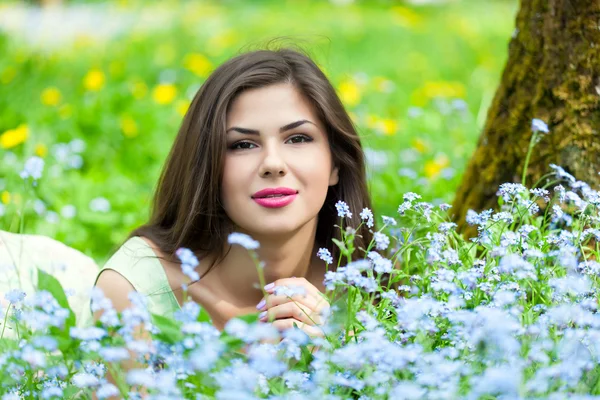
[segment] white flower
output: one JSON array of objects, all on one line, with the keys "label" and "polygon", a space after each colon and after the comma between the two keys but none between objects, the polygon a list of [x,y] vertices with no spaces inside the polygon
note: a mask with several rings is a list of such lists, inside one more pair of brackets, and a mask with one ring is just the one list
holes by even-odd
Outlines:
[{"label": "white flower", "polygon": [[29,158],[26,162],[24,166],[24,170],[20,174],[21,178],[26,179],[31,177],[35,180],[40,179],[44,168],[44,161],[42,158],[35,156]]},{"label": "white flower", "polygon": [[105,198],[101,197],[97,197],[97,198],[92,199],[89,204],[90,209],[95,212],[99,212],[106,213],[110,211],[111,207],[110,202]]},{"label": "white flower", "polygon": [[76,214],[76,209],[74,205],[70,205],[70,204],[63,207],[62,206],[61,213],[62,217],[66,218],[67,219],[72,219]]}]

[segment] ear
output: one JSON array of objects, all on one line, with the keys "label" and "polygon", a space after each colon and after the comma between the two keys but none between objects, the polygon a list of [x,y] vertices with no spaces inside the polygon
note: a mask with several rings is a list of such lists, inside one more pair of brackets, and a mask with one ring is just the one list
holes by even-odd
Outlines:
[{"label": "ear", "polygon": [[332,170],[329,181],[329,186],[333,186],[337,184],[339,181],[339,167],[335,166],[334,167]]}]

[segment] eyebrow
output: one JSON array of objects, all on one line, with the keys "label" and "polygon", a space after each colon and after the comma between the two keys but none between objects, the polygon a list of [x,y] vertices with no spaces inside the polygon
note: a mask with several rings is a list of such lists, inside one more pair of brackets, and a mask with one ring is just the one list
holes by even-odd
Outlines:
[{"label": "eyebrow", "polygon": [[[300,121],[293,122],[284,126],[279,129],[279,133],[283,133],[287,131],[295,128],[306,123],[312,124],[316,126],[313,122],[306,120],[298,120]],[[239,132],[243,134],[254,135],[259,135],[259,131],[257,130],[238,127],[232,127],[227,129],[226,133],[229,133],[229,131],[235,131]]]}]

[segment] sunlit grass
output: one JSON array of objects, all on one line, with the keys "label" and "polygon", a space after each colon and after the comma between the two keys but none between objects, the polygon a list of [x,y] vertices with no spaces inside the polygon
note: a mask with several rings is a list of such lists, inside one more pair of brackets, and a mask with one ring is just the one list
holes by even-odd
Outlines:
[{"label": "sunlit grass", "polygon": [[[105,40],[87,33],[41,49],[15,34],[0,35],[0,136],[0,200],[3,207],[0,229],[18,231],[21,203],[27,198],[24,232],[48,235],[83,251],[102,263],[132,228],[145,221],[158,174],[192,96],[212,69],[235,54],[264,46],[272,37],[289,36],[287,43],[298,43],[309,49],[332,81],[360,131],[370,161],[371,189],[376,213],[393,215],[404,192],[417,191],[429,202],[450,201],[474,146],[487,108],[499,80],[512,30],[516,2],[496,1],[469,1],[423,7],[359,3],[341,7],[325,2],[231,2],[206,2],[116,3],[94,13],[136,16],[117,34]],[[25,193],[18,174],[26,158],[35,154],[46,160],[45,178],[32,193]],[[92,200],[100,198],[108,199],[110,207],[89,207]]]}]

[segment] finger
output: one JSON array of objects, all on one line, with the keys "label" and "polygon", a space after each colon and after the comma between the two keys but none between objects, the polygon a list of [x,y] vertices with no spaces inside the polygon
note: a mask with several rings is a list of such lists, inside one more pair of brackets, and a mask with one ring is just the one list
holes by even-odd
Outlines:
[{"label": "finger", "polygon": [[263,315],[260,319],[262,321],[271,321],[279,319],[294,318],[306,324],[310,325],[321,324],[321,319],[319,313],[316,312],[305,306],[297,304],[293,302],[289,302],[284,304],[276,306],[265,311]]},{"label": "finger", "polygon": [[307,296],[299,295],[295,295],[290,297],[283,295],[273,295],[268,295],[265,304],[259,311],[264,311],[271,308],[284,304],[291,302],[294,302],[300,305],[305,306],[314,311],[320,314],[323,309],[331,307],[326,298],[319,296],[317,298],[311,295],[305,295]]},{"label": "finger", "polygon": [[293,277],[295,278],[283,278],[275,280],[272,287],[268,289],[264,289],[269,293],[273,293],[276,287],[289,286],[287,287],[299,286],[305,288],[307,291],[309,293],[316,296],[322,293],[311,283],[303,277],[299,278]]},{"label": "finger", "polygon": [[281,332],[294,328],[294,324],[312,338],[319,337],[325,337],[322,329],[318,327],[310,325],[307,325],[293,318],[287,318],[285,319],[279,319],[272,322],[273,326]]}]

